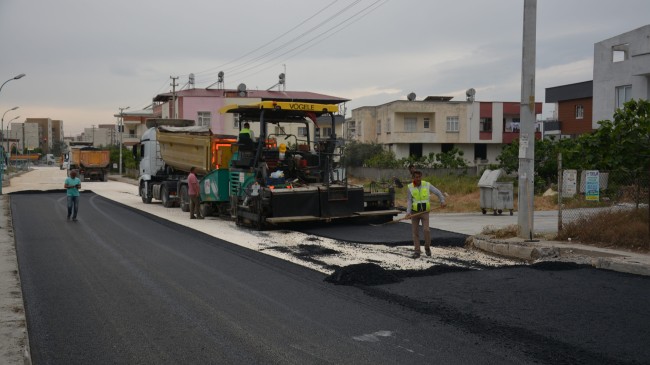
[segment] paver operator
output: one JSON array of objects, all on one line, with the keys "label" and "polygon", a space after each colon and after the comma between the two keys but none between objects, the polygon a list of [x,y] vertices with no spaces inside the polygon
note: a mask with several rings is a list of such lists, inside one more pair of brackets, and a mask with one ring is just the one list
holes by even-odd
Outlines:
[{"label": "paver operator", "polygon": [[421,254],[419,232],[419,225],[422,221],[424,236],[425,252],[427,256],[431,256],[431,252],[430,248],[431,242],[429,222],[429,211],[431,210],[430,201],[430,193],[435,194],[438,198],[442,208],[446,206],[444,195],[435,187],[427,181],[422,181],[422,172],[417,170],[412,173],[413,178],[413,182],[408,185],[409,192],[407,195],[407,206],[406,217],[411,217],[412,229],[412,234],[414,246],[414,251],[413,258],[419,258]]}]

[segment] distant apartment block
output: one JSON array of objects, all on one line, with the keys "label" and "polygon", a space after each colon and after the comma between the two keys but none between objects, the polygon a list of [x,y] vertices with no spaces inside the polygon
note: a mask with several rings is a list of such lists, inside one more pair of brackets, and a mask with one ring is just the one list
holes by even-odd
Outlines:
[{"label": "distant apartment block", "polygon": [[599,42],[594,45],[593,96],[593,105],[592,128],[598,128],[597,122],[601,120],[612,120],[615,110],[622,107],[625,102],[631,99],[649,99],[650,91],[650,24]]},{"label": "distant apartment block", "polygon": [[[462,151],[466,160],[471,164],[496,163],[496,158],[501,152],[503,145],[510,143],[519,137],[520,129],[520,102],[498,102],[452,101],[452,97],[440,96],[430,96],[420,101],[398,100],[376,106],[365,106],[352,110],[352,117],[346,120],[345,134],[351,139],[363,142],[373,142],[381,144],[388,150],[392,151],[398,159],[410,156],[420,157],[433,153],[446,152],[455,147]],[[542,103],[535,103],[535,113],[539,115],[542,111]],[[535,138],[541,138],[539,128]]]},{"label": "distant apartment block", "polygon": [[12,123],[9,135],[11,145],[9,147],[9,151],[17,151],[21,152],[25,150],[33,150],[39,147],[39,143],[41,132],[41,126],[37,123]]}]

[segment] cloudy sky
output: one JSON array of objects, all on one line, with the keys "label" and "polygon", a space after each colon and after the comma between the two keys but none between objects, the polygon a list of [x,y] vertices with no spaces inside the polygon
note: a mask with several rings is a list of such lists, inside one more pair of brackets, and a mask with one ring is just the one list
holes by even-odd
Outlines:
[{"label": "cloudy sky", "polygon": [[[195,73],[196,87],[205,87],[216,82],[218,71],[225,71],[225,87],[232,88],[243,82],[251,89],[267,89],[276,83],[278,74],[286,70],[288,90],[311,91],[352,99],[347,110],[404,98],[412,91],[420,98],[430,95],[448,95],[462,101],[466,89],[475,87],[477,101],[519,101],[520,95],[523,0],[330,0],[320,1],[298,0],[184,0],[180,1],[158,0],[0,0],[0,83],[22,72],[28,74],[25,78],[7,83],[0,94],[0,113],[17,105],[20,109],[6,113],[5,122],[20,114],[19,122],[28,117],[47,117],[64,120],[65,136],[75,134],[92,125],[116,122],[114,116],[120,107],[144,108],[157,93],[171,91],[170,76],[178,76],[180,86],[186,85],[189,73]],[[539,0],[537,10],[536,100],[544,101],[544,88],[592,79],[593,44],[650,23],[650,0]],[[551,115],[553,107],[545,105],[544,117]]]}]

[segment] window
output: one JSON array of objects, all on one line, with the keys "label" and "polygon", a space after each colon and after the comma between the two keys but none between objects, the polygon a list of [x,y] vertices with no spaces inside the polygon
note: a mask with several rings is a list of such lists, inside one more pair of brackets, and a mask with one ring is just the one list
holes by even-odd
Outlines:
[{"label": "window", "polygon": [[331,136],[332,131],[331,127],[322,127],[324,128],[316,129],[315,130],[315,138],[321,138],[319,137],[326,138],[330,136]]},{"label": "window", "polygon": [[387,134],[390,134],[391,132],[391,119],[389,118],[387,118],[386,131]]},{"label": "window", "polygon": [[239,128],[240,117],[238,113],[234,113],[233,116],[233,128],[238,130]]},{"label": "window", "polygon": [[616,108],[619,109],[623,108],[625,102],[630,101],[631,99],[631,85],[624,85],[626,86],[621,86],[616,88]]},{"label": "window", "polygon": [[480,132],[492,132],[492,118],[480,118]]},{"label": "window", "polygon": [[629,57],[629,44],[625,44],[617,45],[612,47],[612,62],[616,63],[617,62],[626,61]]},{"label": "window", "polygon": [[197,115],[197,125],[200,126],[206,126],[210,127],[211,121],[211,112],[207,112],[203,111],[205,112],[198,112]]},{"label": "window", "polygon": [[426,117],[428,118],[423,118],[423,128],[426,129],[430,129],[430,118]]},{"label": "window", "polygon": [[377,134],[381,134],[381,120],[377,120],[376,125],[376,132]]},{"label": "window", "polygon": [[459,130],[459,117],[457,116],[450,116],[452,117],[447,117],[447,132],[458,132]]},{"label": "window", "polygon": [[298,136],[305,137],[307,136],[307,127],[298,127]]},{"label": "window", "polygon": [[281,125],[276,125],[274,128],[274,134],[279,135],[286,135],[287,133],[285,131],[284,127],[280,126]]},{"label": "window", "polygon": [[405,118],[404,121],[404,128],[405,132],[416,132],[417,130],[417,119],[415,118]]},{"label": "window", "polygon": [[512,119],[509,125],[507,126],[506,131],[507,132],[519,132],[520,128],[520,118],[512,118]]},{"label": "window", "polygon": [[584,117],[584,109],[583,105],[576,105],[575,108],[575,118],[578,119],[583,119]]}]

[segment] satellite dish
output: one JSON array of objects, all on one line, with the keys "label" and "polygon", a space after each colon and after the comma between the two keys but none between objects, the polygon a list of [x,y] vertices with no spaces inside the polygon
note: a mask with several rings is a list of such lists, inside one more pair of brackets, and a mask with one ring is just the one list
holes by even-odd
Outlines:
[{"label": "satellite dish", "polygon": [[476,92],[474,88],[471,88],[466,91],[467,102],[468,101],[474,101],[475,92]]},{"label": "satellite dish", "polygon": [[416,98],[416,94],[413,92],[412,92],[407,95],[407,99],[410,101],[414,101]]}]

